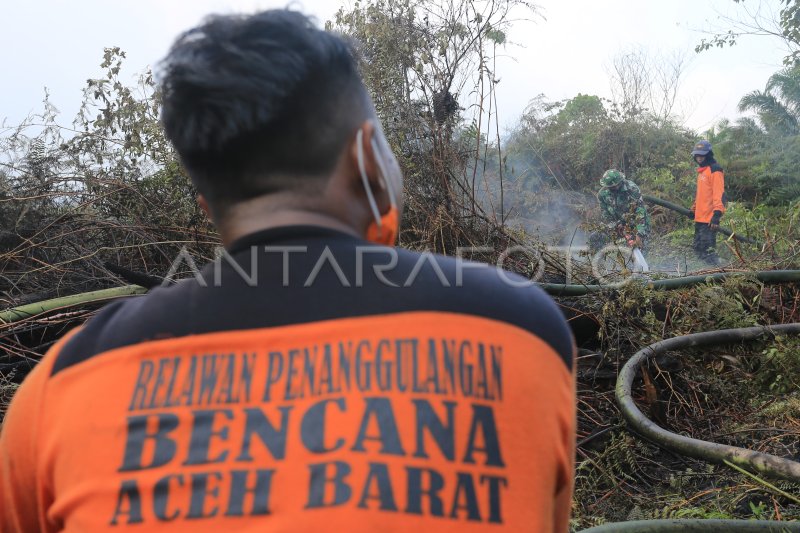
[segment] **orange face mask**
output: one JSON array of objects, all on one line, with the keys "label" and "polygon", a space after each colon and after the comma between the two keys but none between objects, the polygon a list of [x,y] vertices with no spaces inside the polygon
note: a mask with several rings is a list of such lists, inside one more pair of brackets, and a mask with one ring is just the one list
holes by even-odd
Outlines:
[{"label": "orange face mask", "polygon": [[366,239],[375,243],[387,246],[394,246],[397,242],[399,230],[399,217],[398,208],[393,204],[389,211],[380,218],[380,225],[374,221],[367,227]]},{"label": "orange face mask", "polygon": [[395,246],[399,233],[399,213],[392,184],[386,182],[389,175],[384,162],[381,157],[375,138],[371,140],[373,151],[380,173],[379,178],[382,187],[387,189],[390,201],[390,210],[381,217],[375,199],[370,186],[368,177],[365,169],[363,147],[363,130],[359,130],[357,136],[358,167],[374,219],[367,228],[366,239],[377,244],[388,246]]}]

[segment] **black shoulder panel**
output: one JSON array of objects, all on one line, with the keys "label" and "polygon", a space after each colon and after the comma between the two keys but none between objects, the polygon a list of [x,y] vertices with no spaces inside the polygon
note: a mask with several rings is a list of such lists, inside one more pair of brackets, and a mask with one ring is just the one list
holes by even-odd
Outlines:
[{"label": "black shoulder panel", "polygon": [[55,375],[63,369],[88,359],[97,353],[96,342],[103,334],[104,329],[114,315],[125,302],[120,300],[108,304],[94,317],[85,324],[82,330],[70,339],[59,352],[52,368],[51,375]]},{"label": "black shoulder panel", "polygon": [[150,340],[239,329],[274,327],[342,318],[420,311],[440,311],[488,318],[517,326],[539,337],[553,348],[571,370],[573,353],[572,334],[560,310],[550,297],[523,278],[488,265],[428,253],[424,254],[373,245],[344,234],[319,228],[295,227],[260,232],[234,245],[228,257],[205,267],[201,273],[205,284],[192,279],[170,287],[153,289],[148,295],[109,305],[64,346],[53,368],[53,374],[106,351]]}]

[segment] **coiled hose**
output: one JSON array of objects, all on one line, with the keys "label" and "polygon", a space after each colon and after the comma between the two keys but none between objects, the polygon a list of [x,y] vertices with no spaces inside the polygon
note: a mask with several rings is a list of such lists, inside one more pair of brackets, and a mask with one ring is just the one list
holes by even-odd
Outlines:
[{"label": "coiled hose", "polygon": [[755,327],[722,330],[692,334],[668,339],[652,344],[633,355],[620,371],[616,386],[616,397],[624,418],[639,433],[660,445],[681,454],[713,462],[721,463],[726,461],[742,467],[748,467],[763,474],[800,483],[800,463],[768,454],[731,446],[686,437],[663,429],[644,416],[635,404],[631,394],[632,385],[637,372],[642,363],[649,358],[670,350],[756,340],[767,335],[782,334],[800,334],[800,323]]},{"label": "coiled hose", "polygon": [[[651,421],[636,407],[631,394],[632,385],[640,365],[649,358],[669,350],[756,340],[769,334],[800,334],[800,323],[773,326],[731,329],[693,334],[667,339],[651,345],[639,351],[625,364],[618,377],[616,388],[616,397],[624,418],[636,431],[657,444],[681,454],[717,463],[727,462],[754,470],[769,476],[800,482],[800,463],[768,454],[731,446],[695,439],[667,431]],[[757,531],[780,532],[800,532],[800,522],[790,522],[731,520],[686,520],[654,520],[611,523],[584,530],[583,533],[619,533],[718,532],[744,532]]]}]

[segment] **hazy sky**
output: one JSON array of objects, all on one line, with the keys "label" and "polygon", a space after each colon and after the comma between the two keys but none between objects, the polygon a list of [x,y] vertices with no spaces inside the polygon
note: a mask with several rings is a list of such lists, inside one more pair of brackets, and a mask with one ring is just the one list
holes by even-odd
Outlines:
[{"label": "hazy sky", "polygon": [[[581,93],[611,97],[607,71],[614,55],[635,45],[665,55],[685,51],[690,59],[679,97],[678,110],[687,125],[701,131],[725,117],[737,118],[736,103],[749,90],[762,89],[768,76],[780,68],[784,52],[779,41],[767,38],[745,38],[735,47],[695,54],[692,50],[702,36],[696,29],[719,23],[717,10],[735,9],[729,0],[537,0],[543,19],[516,23],[509,36],[514,45],[506,47],[498,64],[498,103],[502,125],[511,127],[532,98],[543,92],[550,100],[569,98]],[[68,126],[77,111],[86,78],[100,76],[99,65],[104,47],[118,46],[128,53],[126,80],[133,82],[134,75],[163,57],[176,34],[194,25],[209,13],[251,12],[255,9],[287,6],[285,0],[27,0],[4,3],[0,41],[4,76],[0,88],[0,119],[14,125],[31,112],[40,111],[45,86],[50,90],[51,100],[60,110],[59,122]],[[291,5],[318,18],[320,24],[331,18],[342,3],[332,0],[304,0]],[[778,6],[779,0],[768,0],[763,3]]]}]

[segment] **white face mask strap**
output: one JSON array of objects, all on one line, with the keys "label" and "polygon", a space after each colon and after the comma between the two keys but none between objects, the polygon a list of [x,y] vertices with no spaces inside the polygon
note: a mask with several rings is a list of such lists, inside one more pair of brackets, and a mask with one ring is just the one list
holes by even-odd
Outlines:
[{"label": "white face mask strap", "polygon": [[359,129],[357,136],[357,161],[360,174],[372,212],[378,226],[381,227],[381,219],[379,210],[370,186],[368,177],[365,169],[363,143],[363,129]]},{"label": "white face mask strap", "polygon": [[388,178],[389,174],[386,167],[383,159],[380,155],[378,145],[374,137],[371,140],[374,156],[380,171],[380,177],[384,185],[387,189],[391,205],[396,207],[395,195],[392,186],[388,182]]}]

